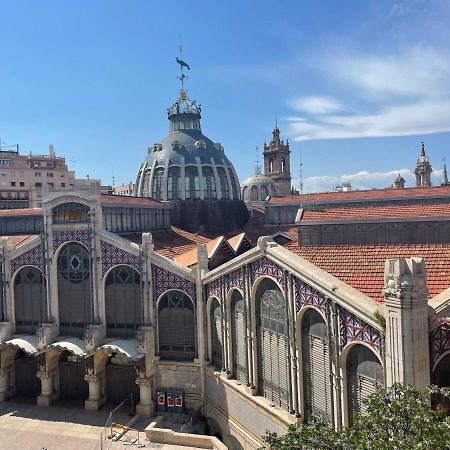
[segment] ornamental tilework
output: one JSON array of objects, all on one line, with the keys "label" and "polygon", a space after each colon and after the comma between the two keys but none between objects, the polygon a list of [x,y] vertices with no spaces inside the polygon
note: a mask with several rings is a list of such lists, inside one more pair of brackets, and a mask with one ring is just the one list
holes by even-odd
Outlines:
[{"label": "ornamental tilework", "polygon": [[154,297],[155,301],[161,295],[165,292],[172,289],[177,289],[183,291],[190,296],[195,304],[195,283],[179,276],[160,267],[156,266],[152,266],[153,276],[154,284],[153,282]]},{"label": "ornamental tilework", "polygon": [[103,277],[107,271],[111,268],[117,265],[124,264],[128,265],[136,269],[140,274],[140,264],[139,257],[107,243],[101,240],[102,269]]},{"label": "ornamental tilework", "polygon": [[327,301],[324,295],[320,292],[303,281],[296,277],[294,277],[294,296],[295,300],[296,312],[297,312],[303,307],[309,305],[316,307],[324,313],[326,309]]},{"label": "ornamental tilework", "polygon": [[207,299],[213,296],[217,297],[217,298],[221,299],[221,287],[220,278],[218,278],[208,283],[205,287],[205,298]]},{"label": "ornamental tilework", "polygon": [[66,242],[71,241],[75,241],[84,244],[88,249],[91,244],[91,232],[88,230],[62,230],[60,231],[53,231],[53,251],[55,252],[60,246]]},{"label": "ornamental tilework", "polygon": [[259,277],[264,276],[270,276],[278,281],[283,287],[285,279],[284,273],[282,268],[271,260],[265,256],[249,264],[250,270],[250,275],[252,286]]},{"label": "ornamental tilework", "polygon": [[22,267],[28,265],[36,266],[44,273],[43,266],[43,254],[42,247],[43,246],[39,245],[29,250],[11,261],[11,277],[18,270]]},{"label": "ornamental tilework", "polygon": [[341,350],[347,343],[354,341],[361,341],[370,345],[382,355],[381,337],[379,331],[356,316],[339,306],[340,338],[340,346]]},{"label": "ornamental tilework", "polygon": [[439,327],[431,332],[430,337],[430,341],[432,357],[432,365],[434,366],[437,361],[441,355],[450,350],[450,325],[444,324]]},{"label": "ornamental tilework", "polygon": [[230,289],[231,289],[235,287],[240,289],[243,290],[244,288],[244,279],[243,274],[241,269],[238,269],[225,275],[225,285],[227,293]]}]

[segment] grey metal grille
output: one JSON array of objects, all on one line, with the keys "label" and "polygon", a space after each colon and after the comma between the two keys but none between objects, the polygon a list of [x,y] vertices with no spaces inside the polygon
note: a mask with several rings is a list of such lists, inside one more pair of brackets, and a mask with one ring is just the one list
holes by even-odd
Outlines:
[{"label": "grey metal grille", "polygon": [[215,368],[221,371],[223,358],[222,353],[223,349],[222,328],[222,318],[221,307],[218,301],[214,299],[211,304],[211,317],[210,321],[211,327],[211,338],[212,358],[212,362]]},{"label": "grey metal grille", "polygon": [[187,295],[179,291],[170,291],[159,301],[158,314],[158,325],[159,347],[160,355],[161,359],[182,361],[187,360],[193,360],[195,357],[195,318],[194,305]]},{"label": "grey metal grille", "polygon": [[329,422],[331,422],[332,395],[330,383],[330,359],[326,328],[326,324],[318,312],[314,310],[308,310],[304,316],[302,324],[302,346],[303,368],[303,380],[304,396],[305,418],[309,418],[312,415],[319,415]]},{"label": "grey metal grille", "polygon": [[232,295],[231,304],[231,326],[232,348],[233,377],[243,383],[247,382],[246,345],[245,339],[244,300],[241,294],[235,290]]},{"label": "grey metal grille", "polygon": [[353,424],[355,413],[366,413],[366,407],[363,402],[366,397],[376,392],[376,390],[383,386],[383,369],[378,359],[372,351],[363,345],[356,345],[350,350],[347,360],[347,387],[348,413],[349,425]]},{"label": "grey metal grille", "polygon": [[268,279],[262,282],[258,288],[256,296],[257,306],[257,338],[258,350],[257,354],[258,366],[258,389],[260,394],[272,401],[276,405],[288,410],[289,400],[289,372],[286,303],[284,298],[278,287],[273,281]]}]

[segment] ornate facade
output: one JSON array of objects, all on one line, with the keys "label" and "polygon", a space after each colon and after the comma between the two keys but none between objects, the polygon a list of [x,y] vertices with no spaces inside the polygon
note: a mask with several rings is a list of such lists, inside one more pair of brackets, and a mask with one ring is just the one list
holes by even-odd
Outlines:
[{"label": "ornate facade", "polygon": [[[86,409],[98,409],[106,402],[116,404],[132,394],[140,414],[154,414],[158,392],[176,388],[184,393],[185,408],[192,410],[200,409],[212,433],[220,436],[229,448],[258,448],[266,430],[283,433],[290,424],[306,419],[312,414],[320,415],[336,427],[351,425],[355,413],[364,409],[363,398],[380,387],[402,380],[423,389],[429,382],[446,383],[450,362],[450,335],[447,317],[450,311],[450,295],[445,292],[428,301],[425,264],[418,258],[388,258],[379,291],[383,290],[383,301],[370,297],[267,237],[261,237],[255,247],[208,272],[207,244],[198,244],[196,266],[188,268],[158,254],[151,233],[143,233],[138,245],[104,228],[103,207],[97,195],[82,192],[53,194],[45,202],[43,214],[44,231],[21,241],[15,236],[3,237],[1,255],[0,400],[19,394],[36,398],[39,405],[51,404],[55,399],[84,400]],[[57,214],[66,209],[87,212],[73,215]]]}]

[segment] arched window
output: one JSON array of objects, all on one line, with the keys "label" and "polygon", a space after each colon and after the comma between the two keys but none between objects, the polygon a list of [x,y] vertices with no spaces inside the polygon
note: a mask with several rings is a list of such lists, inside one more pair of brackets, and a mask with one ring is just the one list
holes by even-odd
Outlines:
[{"label": "arched window", "polygon": [[14,292],[16,333],[34,334],[45,319],[45,295],[44,278],[41,271],[35,267],[27,266],[19,270],[15,278],[14,285]]},{"label": "arched window", "polygon": [[252,186],[251,189],[251,201],[258,201],[258,187],[256,186]]},{"label": "arched window", "polygon": [[347,397],[349,426],[353,425],[354,415],[357,413],[365,413],[366,409],[363,400],[383,385],[383,371],[382,366],[378,359],[372,350],[363,345],[358,344],[350,349],[347,358]]},{"label": "arched window", "polygon": [[312,415],[319,415],[327,421],[331,423],[331,399],[332,395],[330,383],[330,355],[328,343],[326,325],[321,315],[313,309],[310,309],[305,312],[302,322],[302,340],[303,380],[305,419],[309,418]]},{"label": "arched window", "polygon": [[261,186],[260,190],[261,194],[261,201],[264,201],[269,194],[268,195],[268,191],[267,186]]},{"label": "arched window", "polygon": [[167,199],[172,200],[181,199],[181,174],[180,176],[181,171],[180,167],[170,167],[168,172]]},{"label": "arched window", "polygon": [[65,223],[70,222],[77,223],[84,222],[88,221],[88,217],[89,207],[83,204],[72,202],[68,202],[59,205],[53,208],[53,223]]},{"label": "arched window", "polygon": [[210,323],[211,341],[211,352],[212,362],[214,366],[217,370],[221,370],[223,357],[222,358],[223,346],[222,323],[222,317],[221,308],[220,304],[217,299],[213,299],[211,303]]},{"label": "arched window", "polygon": [[281,172],[284,173],[285,171],[285,162],[284,158],[281,162]]},{"label": "arched window", "polygon": [[93,309],[90,269],[91,263],[88,250],[81,244],[72,242],[64,245],[59,254],[58,259],[58,276],[57,274],[60,330],[60,335],[69,335],[82,336],[86,325],[93,323]]},{"label": "arched window", "polygon": [[164,168],[161,167],[157,167],[155,171],[153,179],[152,195],[152,199],[153,198],[157,200],[162,200],[162,188],[164,173]]},{"label": "arched window", "polygon": [[214,175],[213,170],[211,167],[207,166],[203,166],[202,168],[203,180],[203,188],[205,189],[204,196],[206,199],[217,198],[216,183]]},{"label": "arched window", "polygon": [[270,159],[269,162],[269,171],[271,174],[274,170],[274,168],[273,159]]},{"label": "arched window", "polygon": [[117,337],[134,337],[138,327],[143,324],[143,304],[142,299],[139,273],[134,269],[125,265],[121,265],[114,268],[109,272],[105,281],[105,301],[106,321],[107,335]]},{"label": "arched window", "polygon": [[243,383],[247,383],[247,366],[245,332],[246,328],[244,311],[245,309],[244,300],[240,292],[234,289],[231,299],[231,333],[232,361],[233,377]]},{"label": "arched window", "polygon": [[186,199],[192,199],[200,197],[200,188],[199,183],[198,170],[197,166],[187,166],[185,169],[185,189]]},{"label": "arched window", "polygon": [[149,168],[150,169],[146,169],[144,174],[143,177],[141,189],[141,193],[139,195],[146,197],[150,197],[150,185],[151,173],[151,169]]},{"label": "arched window", "polygon": [[249,202],[250,200],[250,191],[248,187],[246,186],[244,186],[242,191],[242,195],[244,202]]},{"label": "arched window", "polygon": [[238,184],[235,176],[232,169],[229,166],[228,171],[230,177],[232,188],[233,198],[235,199],[239,199],[239,194]]},{"label": "arched window", "polygon": [[180,291],[169,291],[163,296],[159,302],[158,311],[158,323],[159,351],[161,359],[167,360],[188,361],[192,361],[195,357],[195,331],[196,325],[194,307],[193,303],[187,295]]},{"label": "arched window", "polygon": [[220,182],[221,190],[221,198],[224,199],[228,199],[230,198],[228,180],[225,171],[223,167],[217,167],[217,171]]},{"label": "arched window", "polygon": [[[432,383],[440,387],[450,387],[450,353],[442,358],[438,363],[433,372]],[[437,407],[439,405],[440,408],[445,411],[448,416],[450,413],[450,399],[443,396],[439,394],[432,394],[432,404]]]},{"label": "arched window", "polygon": [[286,302],[283,295],[275,282],[270,279],[265,279],[259,285],[256,294],[257,355],[258,367],[258,388],[259,394],[272,401],[276,405],[288,410],[289,402],[289,371],[287,325],[287,315]]}]

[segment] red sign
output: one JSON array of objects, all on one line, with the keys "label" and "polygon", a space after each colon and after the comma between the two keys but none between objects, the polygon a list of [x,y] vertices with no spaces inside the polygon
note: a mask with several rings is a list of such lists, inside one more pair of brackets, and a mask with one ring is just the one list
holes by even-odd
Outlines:
[{"label": "red sign", "polygon": [[164,405],[165,401],[164,395],[160,395],[159,397],[158,395],[158,404],[160,405]]}]

